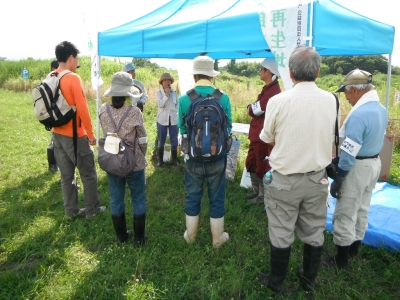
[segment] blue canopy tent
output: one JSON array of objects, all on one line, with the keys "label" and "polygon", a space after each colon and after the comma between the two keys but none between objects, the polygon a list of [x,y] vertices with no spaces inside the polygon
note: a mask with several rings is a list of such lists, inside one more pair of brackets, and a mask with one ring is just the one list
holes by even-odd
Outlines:
[{"label": "blue canopy tent", "polygon": [[[264,58],[273,55],[262,33],[258,11],[258,4],[268,5],[269,0],[172,0],[167,4],[144,16],[115,28],[98,33],[98,58],[104,56],[146,58],[161,58],[192,59],[201,54],[206,54],[214,59]],[[360,15],[330,0],[312,0],[307,4],[309,13],[307,20],[310,43],[322,56],[365,55],[374,55],[389,54],[386,100],[387,108],[390,91],[391,63],[391,54],[393,50],[395,28]],[[294,2],[295,7],[298,3],[288,0],[283,3]]]},{"label": "blue canopy tent", "polygon": [[[257,6],[260,1],[252,0],[226,0],[222,1],[208,0],[173,0],[152,12],[140,18],[115,28],[98,33],[98,54],[102,56],[156,58],[182,58],[191,59],[203,53],[215,59],[263,58],[270,55],[270,49],[262,34]],[[387,25],[365,17],[353,12],[330,0],[321,0],[306,4],[313,7],[309,10],[313,14],[308,16],[308,25],[311,30],[312,44],[321,55],[362,55],[391,54],[393,49],[395,31],[393,26]]]}]

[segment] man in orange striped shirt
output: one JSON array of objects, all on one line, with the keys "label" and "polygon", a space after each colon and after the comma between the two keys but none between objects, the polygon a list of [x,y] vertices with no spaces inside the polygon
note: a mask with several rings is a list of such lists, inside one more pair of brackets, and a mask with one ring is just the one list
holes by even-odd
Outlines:
[{"label": "man in orange striped shirt", "polygon": [[[67,41],[64,41],[57,45],[55,51],[56,57],[59,62],[59,68],[55,71],[59,74],[65,70],[72,71],[60,79],[60,90],[70,106],[76,106],[76,118],[61,126],[52,128],[54,136],[55,156],[61,173],[62,181],[62,189],[64,201],[65,214],[69,217],[86,214],[86,218],[91,218],[106,210],[105,206],[100,206],[97,183],[97,174],[95,166],[94,155],[91,145],[96,145],[96,138],[94,134],[87,102],[83,90],[80,76],[75,73],[78,65],[78,55],[80,52],[75,45]],[[75,167],[78,168],[83,185],[85,208],[79,210],[78,201],[78,195],[75,177]],[[73,141],[73,122],[76,122],[77,134],[76,150]]]}]

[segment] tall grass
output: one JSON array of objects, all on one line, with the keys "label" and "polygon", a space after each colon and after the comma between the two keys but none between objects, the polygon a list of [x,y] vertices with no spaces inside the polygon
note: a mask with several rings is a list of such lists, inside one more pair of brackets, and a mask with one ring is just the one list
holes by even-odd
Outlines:
[{"label": "tall grass", "polygon": [[[195,244],[188,246],[183,238],[185,221],[183,208],[185,204],[185,191],[182,166],[156,168],[151,158],[151,149],[154,145],[156,130],[155,122],[156,104],[151,100],[145,107],[144,118],[151,145],[147,157],[149,165],[146,169],[147,217],[146,230],[150,237],[145,247],[137,248],[131,243],[117,244],[109,210],[91,220],[82,219],[70,220],[65,218],[60,183],[60,174],[47,172],[46,148],[51,136],[33,116],[30,92],[17,92],[0,89],[0,185],[0,299],[219,299],[391,299],[400,299],[400,254],[363,245],[361,256],[351,261],[352,270],[347,272],[321,267],[313,295],[303,292],[298,283],[297,270],[302,264],[302,244],[296,239],[293,246],[286,286],[294,290],[286,296],[276,296],[258,281],[257,274],[269,270],[269,244],[267,219],[261,206],[250,205],[245,199],[245,190],[239,186],[249,142],[245,136],[240,136],[241,145],[235,181],[227,181],[226,210],[226,230],[230,235],[230,240],[220,249],[213,249],[211,242],[207,195],[203,199],[198,236]],[[98,168],[99,181],[98,188],[102,205],[109,207],[108,183],[105,173]],[[396,149],[390,182],[399,184],[400,151]],[[335,251],[331,233],[326,233],[325,253],[331,254]],[[127,192],[126,205],[128,228],[132,228],[132,206]],[[93,120],[96,113],[95,101],[88,100],[89,106]],[[80,188],[79,197],[82,206],[83,192]]]}]

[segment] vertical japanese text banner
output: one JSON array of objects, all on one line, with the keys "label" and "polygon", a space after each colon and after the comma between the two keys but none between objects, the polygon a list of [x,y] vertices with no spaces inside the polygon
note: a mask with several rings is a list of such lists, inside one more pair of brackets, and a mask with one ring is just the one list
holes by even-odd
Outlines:
[{"label": "vertical japanese text banner", "polygon": [[91,75],[92,89],[97,91],[97,87],[102,85],[103,81],[101,77],[99,68],[98,64],[97,43],[97,38],[93,42],[91,35],[91,31],[89,27],[86,22],[84,14],[82,8],[82,14],[83,22],[85,26],[87,31],[88,47],[89,50],[91,55]]},{"label": "vertical japanese text banner", "polygon": [[294,85],[290,78],[288,64],[291,52],[299,45],[306,45],[308,40],[307,27],[308,29],[308,4],[302,3],[311,1],[300,1],[297,6],[291,6],[285,7],[282,5],[295,4],[294,1],[275,1],[261,0],[258,5],[258,9],[261,28],[265,39],[275,57],[280,75],[286,90],[290,89]]}]

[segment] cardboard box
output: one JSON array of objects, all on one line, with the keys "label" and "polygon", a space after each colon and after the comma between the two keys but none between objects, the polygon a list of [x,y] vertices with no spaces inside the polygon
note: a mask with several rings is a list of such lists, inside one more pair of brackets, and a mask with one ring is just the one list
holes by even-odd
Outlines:
[{"label": "cardboard box", "polygon": [[381,170],[379,178],[379,180],[385,181],[389,179],[390,175],[390,171],[391,165],[394,146],[394,135],[387,135],[385,134],[383,146],[379,156],[380,156],[381,162]]},{"label": "cardboard box", "polygon": [[[383,181],[387,181],[389,178],[393,152],[394,146],[394,135],[386,135],[385,133],[384,139],[384,143],[381,151],[379,155],[379,156],[381,160],[381,170],[379,178],[379,180]],[[335,145],[333,143],[332,151],[333,155],[336,155]],[[340,146],[342,142],[342,138],[339,138],[339,147],[338,152],[340,156]]]}]

